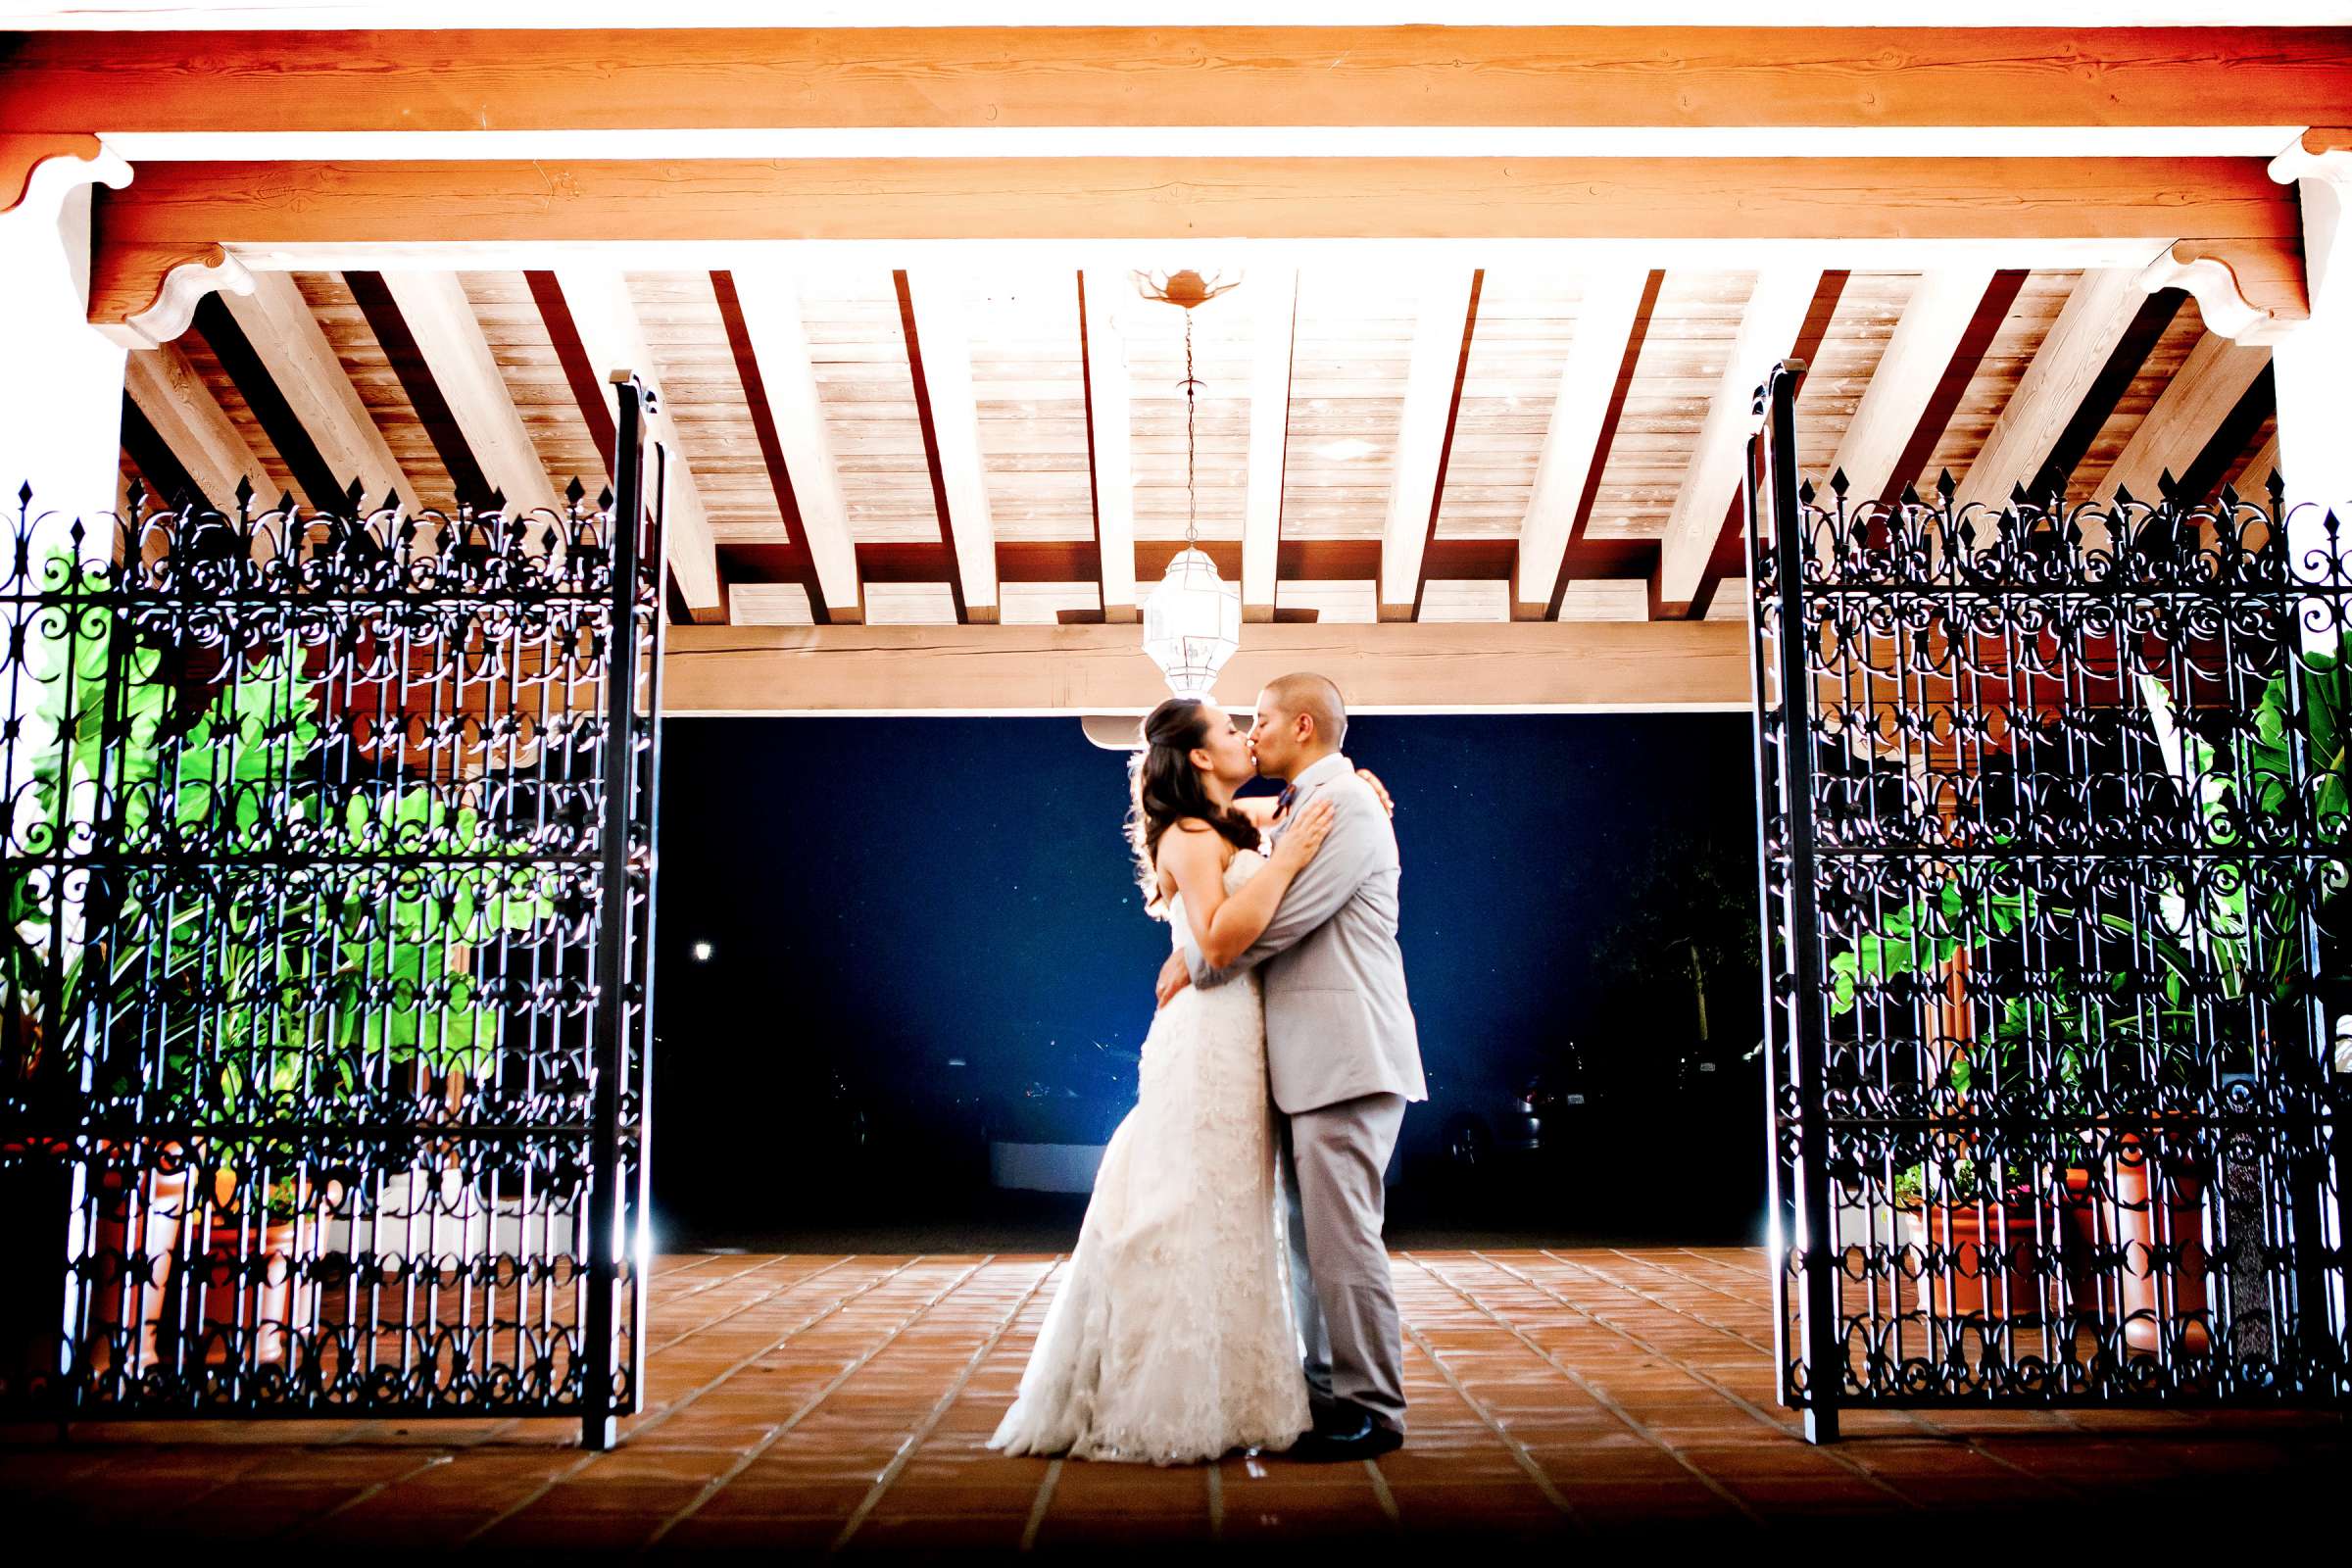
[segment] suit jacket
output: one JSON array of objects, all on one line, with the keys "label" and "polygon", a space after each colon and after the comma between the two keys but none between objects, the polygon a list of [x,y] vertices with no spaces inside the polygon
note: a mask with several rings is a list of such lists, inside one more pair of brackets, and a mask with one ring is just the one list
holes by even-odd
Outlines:
[{"label": "suit jacket", "polygon": [[1334,754],[1298,774],[1289,821],[1308,803],[1327,793],[1336,803],[1335,823],[1316,856],[1289,885],[1271,923],[1251,947],[1222,970],[1208,966],[1189,931],[1184,955],[1196,986],[1224,984],[1252,967],[1261,968],[1269,1072],[1274,1102],[1285,1113],[1298,1113],[1381,1092],[1424,1101],[1426,1089],[1397,940],[1399,858],[1389,815],[1346,757]]}]

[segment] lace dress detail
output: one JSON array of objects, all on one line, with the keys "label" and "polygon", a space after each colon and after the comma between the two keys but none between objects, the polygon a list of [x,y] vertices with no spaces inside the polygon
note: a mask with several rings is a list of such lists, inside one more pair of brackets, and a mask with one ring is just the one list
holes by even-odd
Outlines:
[{"label": "lace dress detail", "polygon": [[[1139,1100],[1107,1145],[1075,1250],[1060,1278],[1014,1402],[989,1444],[1007,1452],[1174,1464],[1210,1459],[1240,1447],[1287,1448],[1310,1419],[1288,1281],[1258,977],[1254,972],[1218,988],[1185,987],[1155,1017],[1140,1054]],[[1257,855],[1237,853],[1224,877],[1229,895],[1265,863]],[[1181,946],[1185,918],[1180,898],[1169,910],[1173,935]]]}]

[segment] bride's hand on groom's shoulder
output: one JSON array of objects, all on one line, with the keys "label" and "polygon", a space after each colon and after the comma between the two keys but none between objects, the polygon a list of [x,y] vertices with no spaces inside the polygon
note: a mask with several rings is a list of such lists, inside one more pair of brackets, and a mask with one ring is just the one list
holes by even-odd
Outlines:
[{"label": "bride's hand on groom's shoulder", "polygon": [[1396,807],[1390,793],[1380,779],[1368,769],[1359,768],[1356,775],[1368,785],[1387,813],[1393,817]]}]

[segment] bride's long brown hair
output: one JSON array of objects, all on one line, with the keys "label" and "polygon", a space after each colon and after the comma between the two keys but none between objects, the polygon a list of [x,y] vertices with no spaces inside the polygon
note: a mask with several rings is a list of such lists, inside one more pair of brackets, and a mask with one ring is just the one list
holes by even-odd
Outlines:
[{"label": "bride's long brown hair", "polygon": [[1130,764],[1132,805],[1126,826],[1148,913],[1164,918],[1155,858],[1158,843],[1171,825],[1181,818],[1195,818],[1206,823],[1240,849],[1256,850],[1259,840],[1258,827],[1240,811],[1216,804],[1188,755],[1205,741],[1209,719],[1209,710],[1198,700],[1173,698],[1161,703],[1142,723],[1144,746]]}]

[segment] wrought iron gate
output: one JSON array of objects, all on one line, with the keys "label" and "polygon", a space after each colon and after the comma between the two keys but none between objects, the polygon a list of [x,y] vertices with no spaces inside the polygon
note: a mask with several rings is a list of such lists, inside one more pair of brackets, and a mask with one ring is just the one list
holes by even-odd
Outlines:
[{"label": "wrought iron gate", "polygon": [[601,1446],[639,1397],[643,1370],[645,1127],[661,626],[662,450],[643,435],[652,393],[621,380],[614,485],[591,511],[574,480],[565,514],[366,511],[356,488],[343,516],[296,508],[155,511],[50,540],[23,491],[5,602],[7,966],[0,973],[0,1197],[10,1287],[0,1304],[0,1412],[9,1417],[569,1415]]},{"label": "wrought iron gate", "polygon": [[2334,1024],[2352,1005],[2345,954],[2352,583],[2331,518],[2291,549],[2276,481],[2266,507],[2225,490],[2213,507],[2179,493],[2068,509],[2055,489],[1993,509],[1954,506],[1952,482],[1886,504],[1797,482],[1792,363],[1761,388],[1747,475],[1764,930],[1776,1341],[1784,1402],[1802,1409],[1815,1441],[1834,1439],[1841,1405],[2335,1402],[2346,1396],[2344,1063]]}]

